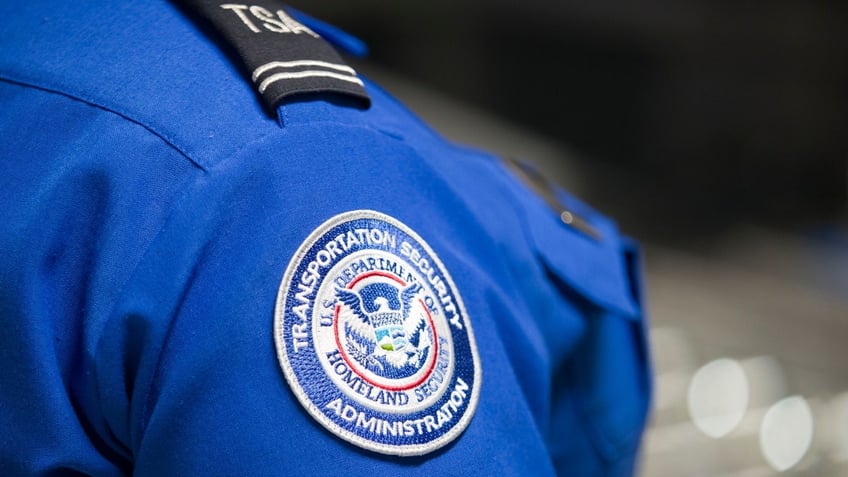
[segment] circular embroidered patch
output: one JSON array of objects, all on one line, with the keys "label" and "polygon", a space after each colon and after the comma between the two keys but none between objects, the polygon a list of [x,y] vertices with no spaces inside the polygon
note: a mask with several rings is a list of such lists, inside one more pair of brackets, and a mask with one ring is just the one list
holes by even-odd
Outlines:
[{"label": "circular embroidered patch", "polygon": [[453,280],[435,253],[415,232],[394,218],[374,211],[361,210],[339,214],[318,227],[300,246],[286,270],[278,292],[275,322],[275,340],[280,364],[291,389],[308,412],[328,430],[359,447],[386,454],[405,456],[426,454],[452,441],[466,428],[476,408],[481,380],[481,369],[469,318]]}]

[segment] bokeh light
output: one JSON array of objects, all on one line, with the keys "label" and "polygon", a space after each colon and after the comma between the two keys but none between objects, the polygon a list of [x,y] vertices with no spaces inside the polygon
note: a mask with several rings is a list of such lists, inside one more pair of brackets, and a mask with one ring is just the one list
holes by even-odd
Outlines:
[{"label": "bokeh light", "polygon": [[695,373],[690,383],[688,393],[688,406],[691,418],[696,427],[708,436],[715,438],[723,437],[733,431],[739,424],[744,416],[748,406],[749,394],[749,384],[745,372],[738,361],[726,358],[722,358],[706,364]]},{"label": "bokeh light", "polygon": [[793,467],[800,462],[809,449],[812,442],[814,428],[812,412],[808,403],[803,397],[793,396],[779,401],[769,408],[763,418],[760,433],[760,447],[763,455],[768,463],[776,470],[785,471]]}]

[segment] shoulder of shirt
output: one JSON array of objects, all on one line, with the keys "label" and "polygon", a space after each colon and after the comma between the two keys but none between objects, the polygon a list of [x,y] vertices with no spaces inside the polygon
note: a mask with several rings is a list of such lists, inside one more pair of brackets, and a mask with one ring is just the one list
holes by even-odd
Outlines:
[{"label": "shoulder of shirt", "polygon": [[[263,108],[252,86],[226,48],[217,43],[213,34],[197,24],[170,2],[159,0],[144,2],[122,2],[99,0],[82,2],[13,0],[0,4],[0,41],[5,46],[0,53],[0,79],[64,95],[121,116],[143,126],[204,170],[243,149],[253,142],[280,132],[282,122]],[[366,82],[374,101],[367,117],[373,122],[377,117],[390,130],[397,105],[370,82]]]}]

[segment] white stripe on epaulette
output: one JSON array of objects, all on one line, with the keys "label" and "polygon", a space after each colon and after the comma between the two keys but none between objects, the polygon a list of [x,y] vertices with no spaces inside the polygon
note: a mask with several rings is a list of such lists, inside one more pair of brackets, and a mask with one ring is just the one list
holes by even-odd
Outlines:
[{"label": "white stripe on epaulette", "polygon": [[340,74],[325,71],[313,70],[308,71],[285,73],[278,73],[270,76],[261,83],[258,88],[260,93],[264,93],[268,86],[271,84],[281,80],[302,78],[309,77],[328,77],[353,83],[364,86],[363,82],[356,77],[342,75]]},{"label": "white stripe on epaulette", "polygon": [[278,68],[291,68],[305,66],[315,66],[338,70],[353,75],[357,74],[354,69],[346,65],[313,60],[299,60],[297,61],[273,61],[260,66],[255,69],[252,76],[252,80],[256,81],[260,75],[271,69]]}]

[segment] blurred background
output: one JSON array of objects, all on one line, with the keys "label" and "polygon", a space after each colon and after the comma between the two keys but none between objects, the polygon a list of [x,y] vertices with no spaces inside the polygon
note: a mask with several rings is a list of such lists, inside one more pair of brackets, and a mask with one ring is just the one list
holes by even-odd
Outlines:
[{"label": "blurred background", "polygon": [[651,426],[643,443],[642,476],[848,476],[848,2],[816,0],[729,1],[725,0],[570,0],[385,2],[312,0],[290,3],[363,39],[372,47],[369,61],[356,66],[385,86],[449,138],[534,162],[549,176],[618,221],[624,231],[645,243],[656,389]]}]

